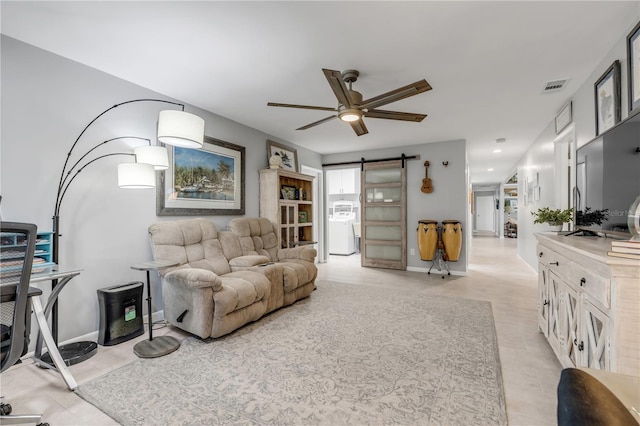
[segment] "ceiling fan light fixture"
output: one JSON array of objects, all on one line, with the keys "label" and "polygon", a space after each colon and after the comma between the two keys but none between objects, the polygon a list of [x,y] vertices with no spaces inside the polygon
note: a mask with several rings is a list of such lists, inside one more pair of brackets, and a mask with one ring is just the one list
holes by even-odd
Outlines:
[{"label": "ceiling fan light fixture", "polygon": [[348,108],[343,110],[339,113],[339,117],[342,121],[349,122],[353,122],[358,120],[362,118],[362,113],[360,110],[353,108]]}]

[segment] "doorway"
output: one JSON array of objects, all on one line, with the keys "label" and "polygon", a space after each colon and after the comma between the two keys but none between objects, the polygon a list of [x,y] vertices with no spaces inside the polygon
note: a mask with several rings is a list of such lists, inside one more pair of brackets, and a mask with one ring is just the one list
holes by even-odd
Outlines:
[{"label": "doorway", "polygon": [[359,224],[361,215],[360,190],[360,167],[351,167],[349,168],[334,168],[325,170],[326,184],[326,202],[325,206],[326,218],[326,247],[330,258],[341,257],[359,257],[358,242],[355,235],[355,225]]},{"label": "doorway", "polygon": [[494,203],[494,197],[491,195],[478,195],[476,199],[475,217],[476,231],[486,231],[495,232],[494,219],[494,212],[495,208]]},{"label": "doorway", "polygon": [[324,193],[323,184],[323,172],[324,171],[303,165],[301,165],[301,173],[315,177],[312,184],[312,194],[311,199],[316,201],[313,203],[312,216],[314,225],[313,228],[313,240],[318,242],[316,247],[318,255],[315,260],[319,263],[325,263],[326,261],[324,242],[326,238],[320,238],[320,236],[324,235],[325,224],[323,210],[324,212],[324,199],[319,195]]}]

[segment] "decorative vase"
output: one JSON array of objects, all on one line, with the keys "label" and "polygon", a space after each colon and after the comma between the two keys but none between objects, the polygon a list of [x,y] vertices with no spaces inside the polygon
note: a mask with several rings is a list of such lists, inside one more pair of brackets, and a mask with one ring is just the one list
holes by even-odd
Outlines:
[{"label": "decorative vase", "polygon": [[632,236],[631,241],[640,241],[640,195],[638,195],[635,200],[630,207],[628,211],[628,215],[627,219],[628,229]]},{"label": "decorative vase", "polygon": [[548,223],[550,231],[554,232],[558,232],[562,231],[563,225],[563,223],[552,223],[550,222]]},{"label": "decorative vase", "polygon": [[282,158],[278,155],[275,154],[271,156],[269,160],[270,168],[273,169],[277,169],[282,168]]}]

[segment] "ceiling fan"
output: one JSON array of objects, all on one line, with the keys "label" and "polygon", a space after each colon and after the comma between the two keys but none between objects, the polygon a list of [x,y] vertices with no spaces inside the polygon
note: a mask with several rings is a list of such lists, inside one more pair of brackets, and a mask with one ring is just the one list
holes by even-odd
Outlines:
[{"label": "ceiling fan", "polygon": [[295,130],[305,130],[336,118],[349,123],[358,136],[369,133],[362,118],[364,117],[416,122],[421,122],[427,115],[423,114],[400,112],[376,109],[375,108],[433,89],[425,79],[363,101],[362,94],[352,89],[352,83],[356,81],[360,72],[356,70],[347,70],[342,73],[335,70],[323,69],[324,74],[338,102],[337,108],[268,102],[267,106],[307,109],[336,112],[338,113],[301,127]]}]

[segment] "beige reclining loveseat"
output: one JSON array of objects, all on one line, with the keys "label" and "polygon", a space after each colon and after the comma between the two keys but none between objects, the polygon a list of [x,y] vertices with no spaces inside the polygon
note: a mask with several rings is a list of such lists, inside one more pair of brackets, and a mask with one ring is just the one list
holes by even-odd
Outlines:
[{"label": "beige reclining loveseat", "polygon": [[[290,248],[279,249],[275,226],[267,218],[234,218],[228,224],[229,230],[239,237],[240,247],[243,257],[261,255],[267,258],[269,262],[282,266],[283,270],[283,300],[279,306],[269,307],[269,311],[281,306],[289,305],[302,298],[306,297],[314,290],[317,273],[317,268],[314,263],[317,252],[312,246],[307,245]],[[239,258],[230,260],[232,270],[240,270],[239,261],[243,258]]]},{"label": "beige reclining loveseat", "polygon": [[[309,291],[285,291],[285,276],[291,273],[282,265],[271,262],[269,257],[259,254],[243,254],[239,236],[229,231],[218,231],[211,221],[201,218],[156,223],[150,226],[149,232],[154,260],[179,262],[177,266],[161,270],[165,319],[171,324],[202,338],[223,336],[277,308],[309,295],[313,289],[314,272]],[[314,268],[315,249],[309,262]],[[306,282],[303,288],[309,288]]]}]

